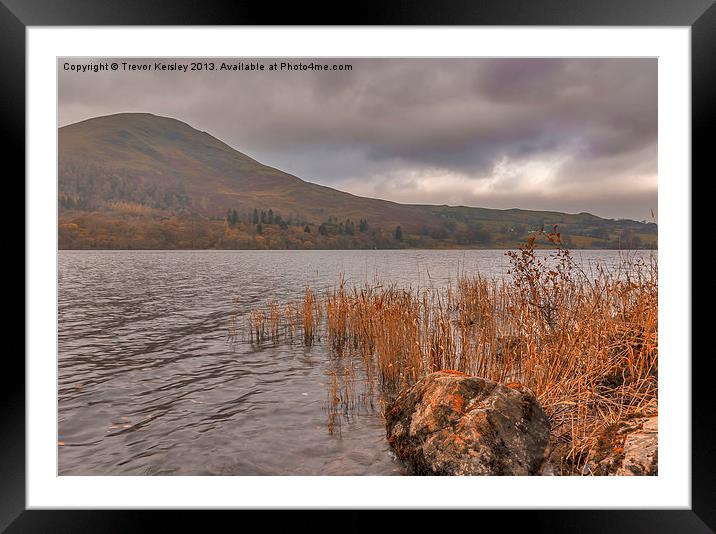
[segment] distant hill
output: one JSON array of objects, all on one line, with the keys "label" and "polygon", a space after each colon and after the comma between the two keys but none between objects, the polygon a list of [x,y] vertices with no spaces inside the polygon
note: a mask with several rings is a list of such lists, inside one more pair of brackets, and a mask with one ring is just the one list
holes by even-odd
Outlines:
[{"label": "distant hill", "polygon": [[219,140],[180,121],[145,113],[125,113],[88,119],[59,129],[58,187],[60,248],[397,248],[511,247],[526,239],[528,231],[556,224],[570,245],[579,248],[656,247],[657,225],[625,220],[614,221],[587,214],[403,204],[377,199],[361,197],[306,181],[256,161]]}]

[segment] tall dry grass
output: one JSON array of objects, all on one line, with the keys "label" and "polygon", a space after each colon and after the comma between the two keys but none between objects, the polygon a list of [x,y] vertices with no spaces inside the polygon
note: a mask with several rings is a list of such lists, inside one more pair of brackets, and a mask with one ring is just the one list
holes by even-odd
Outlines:
[{"label": "tall dry grass", "polygon": [[658,356],[658,272],[656,258],[646,262],[625,256],[619,269],[609,270],[599,265],[587,274],[566,249],[559,248],[546,258],[535,253],[533,239],[523,249],[507,253],[512,265],[507,279],[460,276],[455,287],[407,289],[377,283],[348,288],[343,280],[321,300],[307,287],[302,303],[285,307],[283,317],[277,304],[269,303],[268,312],[256,311],[250,315],[252,338],[279,338],[280,323],[290,324],[289,331],[302,323],[304,344],[310,345],[320,338],[319,331],[322,324],[328,344],[339,357],[349,354],[361,357],[371,389],[375,380],[386,397],[433,371],[451,369],[505,383],[518,381],[534,391],[551,420],[552,449],[559,452],[562,474],[579,474],[598,433],[609,425],[639,414],[657,413]]}]

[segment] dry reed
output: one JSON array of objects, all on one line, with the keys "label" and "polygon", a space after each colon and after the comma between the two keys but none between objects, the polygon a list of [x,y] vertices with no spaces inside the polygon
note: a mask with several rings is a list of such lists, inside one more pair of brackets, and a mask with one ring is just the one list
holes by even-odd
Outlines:
[{"label": "dry reed", "polygon": [[[286,306],[282,319],[277,303],[269,303],[269,312],[251,312],[250,319],[252,338],[265,339],[267,320],[272,338],[282,320],[287,322],[291,336],[302,322],[304,343],[311,346],[318,338],[325,310],[325,335],[337,358],[349,352],[362,358],[371,396],[375,377],[382,393],[388,397],[432,371],[451,369],[505,383],[520,382],[534,391],[551,420],[552,448],[560,451],[563,474],[579,474],[598,433],[610,424],[641,414],[657,413],[658,350],[658,272],[655,257],[648,262],[626,258],[617,271],[598,266],[588,275],[563,247],[544,259],[535,252],[532,243],[516,252],[508,252],[512,268],[507,279],[460,276],[455,287],[409,290],[375,283],[348,289],[343,280],[321,300],[307,287],[302,304]],[[349,390],[339,392],[334,372],[330,398],[345,405]],[[330,425],[333,429],[336,412],[333,408]]]}]

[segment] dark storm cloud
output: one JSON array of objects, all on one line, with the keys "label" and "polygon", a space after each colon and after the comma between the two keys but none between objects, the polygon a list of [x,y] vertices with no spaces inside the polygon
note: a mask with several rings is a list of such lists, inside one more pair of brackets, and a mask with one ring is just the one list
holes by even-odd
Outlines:
[{"label": "dark storm cloud", "polygon": [[[63,70],[64,59],[59,62],[60,125],[99,115],[129,111],[141,111],[174,117],[206,131],[259,160],[309,180],[354,192],[406,202],[443,203],[499,207],[518,207],[591,212],[610,217],[645,218],[656,205],[657,61],[652,59],[343,59],[319,61],[328,64],[350,63],[353,71],[302,72],[122,72],[76,73]],[[127,60],[133,63],[150,63],[154,60]],[[92,60],[73,59],[72,63],[87,63]],[[277,60],[261,59],[267,66]]]}]

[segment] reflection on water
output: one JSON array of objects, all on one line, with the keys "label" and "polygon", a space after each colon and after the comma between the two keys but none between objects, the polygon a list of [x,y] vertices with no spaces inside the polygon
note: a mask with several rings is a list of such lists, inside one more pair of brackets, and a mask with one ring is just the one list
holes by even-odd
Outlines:
[{"label": "reflection on water", "polygon": [[[380,401],[358,358],[331,353],[320,339],[306,347],[302,338],[292,343],[253,343],[239,332],[251,310],[273,299],[280,304],[300,299],[307,284],[315,288],[333,287],[342,273],[349,284],[378,279],[404,286],[442,286],[462,272],[501,276],[509,265],[502,251],[192,251],[163,252],[125,251],[61,251],[59,257],[59,433],[59,474],[296,475],[403,475],[403,468],[392,458],[386,441]],[[585,266],[593,261],[616,262],[617,253],[607,251],[576,253]]]}]

